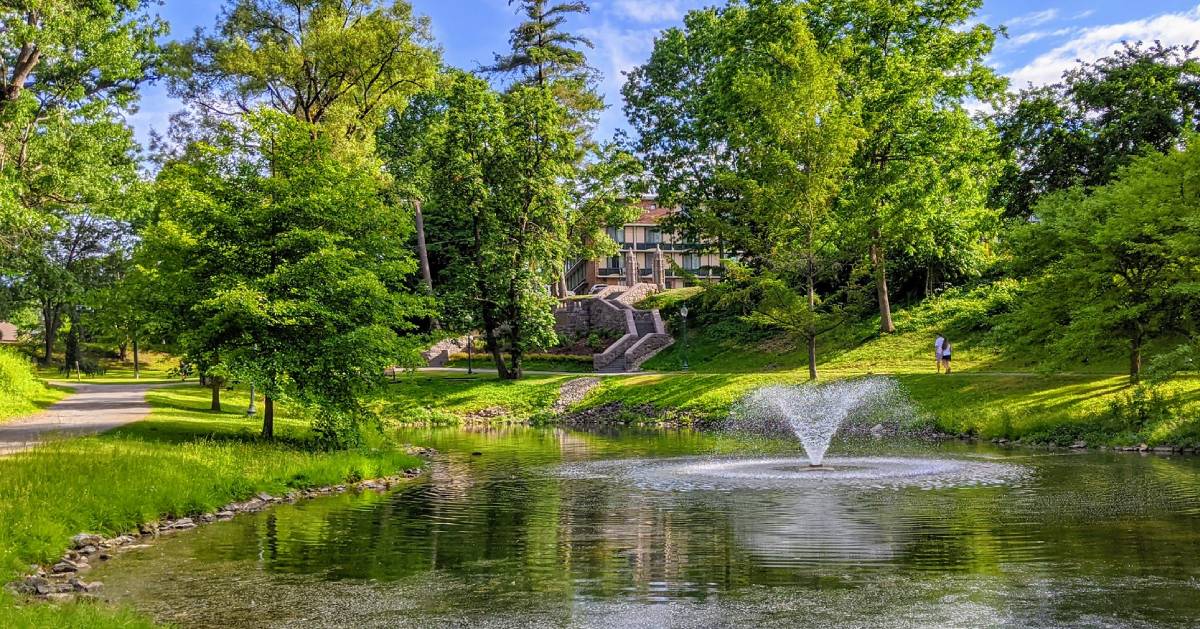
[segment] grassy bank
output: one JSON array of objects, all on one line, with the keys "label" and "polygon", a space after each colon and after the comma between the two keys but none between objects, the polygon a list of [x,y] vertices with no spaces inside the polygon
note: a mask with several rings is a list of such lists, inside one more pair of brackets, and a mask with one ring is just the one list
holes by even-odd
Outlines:
[{"label": "grassy bank", "polygon": [[[5,582],[23,572],[32,563],[47,563],[59,557],[74,534],[85,531],[110,535],[134,529],[138,524],[166,516],[183,516],[207,512],[260,491],[277,494],[296,489],[383,476],[419,465],[419,460],[382,443],[374,449],[326,453],[309,451],[299,444],[307,437],[307,423],[282,415],[275,420],[280,442],[266,444],[257,440],[258,423],[243,416],[248,398],[241,392],[225,392],[226,413],[207,412],[208,391],[194,386],[155,390],[147,396],[154,409],[150,418],[103,435],[54,442],[28,452],[0,459],[0,577]],[[146,623],[133,615],[101,606],[71,604],[59,608],[42,605],[21,605],[6,592],[0,595],[0,626],[141,626]]]},{"label": "grassy bank", "polygon": [[474,374],[428,372],[401,376],[386,388],[383,395],[373,405],[383,417],[393,422],[411,424],[455,425],[472,418],[486,419],[490,421],[526,421],[547,414],[558,397],[559,387],[571,376],[544,376],[532,375],[518,381],[501,380],[495,374]]},{"label": "grassy bank", "polygon": [[24,356],[6,349],[0,349],[0,421],[38,412],[48,407],[69,393],[66,389],[46,385],[35,377],[34,371]]},{"label": "grassy bank", "polygon": [[[913,405],[915,422],[950,434],[1068,444],[1078,440],[1107,445],[1162,444],[1200,446],[1200,377],[1180,377],[1159,387],[1156,397],[1145,398],[1121,376],[965,372],[947,376],[913,371],[891,374]],[[469,419],[510,421],[528,419],[548,419],[560,385],[572,376],[530,376],[519,382],[500,381],[493,375],[462,376],[458,374],[424,373],[391,385],[381,408],[385,415],[409,422],[453,425]],[[797,370],[764,373],[650,373],[636,376],[607,378],[576,408],[590,408],[613,403],[681,411],[699,419],[723,419],[735,401],[757,387],[774,384],[807,384],[807,372]],[[863,376],[859,370],[827,370],[823,381]]]}]

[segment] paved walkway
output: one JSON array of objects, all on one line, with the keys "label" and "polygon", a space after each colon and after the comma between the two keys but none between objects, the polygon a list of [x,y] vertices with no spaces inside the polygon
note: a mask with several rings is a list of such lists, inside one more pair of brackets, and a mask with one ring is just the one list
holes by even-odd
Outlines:
[{"label": "paved walkway", "polygon": [[116,385],[84,384],[62,382],[57,384],[74,388],[75,392],[44,411],[30,416],[0,423],[0,457],[33,447],[47,435],[58,434],[73,436],[99,433],[143,419],[150,414],[151,408],[145,400],[145,393],[152,388],[174,385],[170,384],[144,384]]}]

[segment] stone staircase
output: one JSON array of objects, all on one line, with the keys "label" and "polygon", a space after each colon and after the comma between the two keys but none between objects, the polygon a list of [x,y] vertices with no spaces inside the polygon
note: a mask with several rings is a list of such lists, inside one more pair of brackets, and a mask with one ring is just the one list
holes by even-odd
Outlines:
[{"label": "stone staircase", "polygon": [[674,343],[674,338],[666,332],[665,326],[657,310],[636,310],[632,305],[654,291],[654,285],[640,284],[634,286],[608,289],[596,295],[596,307],[604,311],[604,319],[611,321],[623,321],[624,334],[603,352],[593,355],[593,367],[597,373],[618,373],[638,371],[643,363]]}]

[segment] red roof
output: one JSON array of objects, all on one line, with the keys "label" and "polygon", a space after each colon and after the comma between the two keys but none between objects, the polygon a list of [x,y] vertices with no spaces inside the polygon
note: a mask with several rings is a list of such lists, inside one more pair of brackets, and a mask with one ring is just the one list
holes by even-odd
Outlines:
[{"label": "red roof", "polygon": [[674,208],[659,207],[653,199],[643,199],[638,203],[642,208],[642,212],[635,222],[640,223],[656,224],[662,219],[674,213]]}]

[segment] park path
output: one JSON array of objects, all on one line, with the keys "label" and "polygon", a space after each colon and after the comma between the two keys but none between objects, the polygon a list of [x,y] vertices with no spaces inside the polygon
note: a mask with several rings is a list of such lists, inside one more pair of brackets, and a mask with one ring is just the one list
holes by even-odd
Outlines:
[{"label": "park path", "polygon": [[59,384],[73,388],[75,392],[40,413],[0,423],[0,456],[12,454],[32,447],[51,434],[73,436],[95,434],[143,419],[149,415],[151,408],[145,399],[146,392],[153,388],[174,385],[170,384],[93,384],[64,382]]}]

